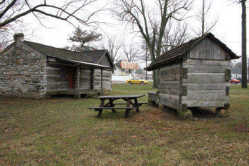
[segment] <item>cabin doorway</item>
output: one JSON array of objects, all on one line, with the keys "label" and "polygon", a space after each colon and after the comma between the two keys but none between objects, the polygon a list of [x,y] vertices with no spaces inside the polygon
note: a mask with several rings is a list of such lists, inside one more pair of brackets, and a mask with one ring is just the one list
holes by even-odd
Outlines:
[{"label": "cabin doorway", "polygon": [[69,88],[71,89],[75,89],[75,85],[76,77],[75,79],[76,73],[76,69],[72,68],[68,70],[67,73],[67,79],[69,84]]}]

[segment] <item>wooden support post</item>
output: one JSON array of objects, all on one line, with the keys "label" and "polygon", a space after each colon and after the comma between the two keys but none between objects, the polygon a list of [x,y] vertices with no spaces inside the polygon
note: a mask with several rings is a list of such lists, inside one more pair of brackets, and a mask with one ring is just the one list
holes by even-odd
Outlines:
[{"label": "wooden support post", "polygon": [[75,93],[74,94],[75,98],[80,98],[80,66],[77,66],[76,70],[76,74],[75,89]]},{"label": "wooden support post", "polygon": [[101,67],[101,94],[104,94],[103,85],[103,69]]},{"label": "wooden support post", "polygon": [[93,90],[94,90],[94,69],[91,69],[90,78],[90,89]]}]

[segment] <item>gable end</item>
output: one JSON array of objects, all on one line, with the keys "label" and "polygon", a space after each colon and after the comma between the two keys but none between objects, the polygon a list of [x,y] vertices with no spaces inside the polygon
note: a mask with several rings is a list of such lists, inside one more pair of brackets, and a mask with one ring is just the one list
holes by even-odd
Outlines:
[{"label": "gable end", "polygon": [[212,40],[208,38],[206,38],[192,48],[189,53],[189,58],[192,59],[212,60],[227,60],[231,59],[231,57],[222,47]]},{"label": "gable end", "polygon": [[109,54],[108,51],[99,59],[98,64],[99,64],[113,68],[114,64],[113,66],[113,62],[112,62]]}]

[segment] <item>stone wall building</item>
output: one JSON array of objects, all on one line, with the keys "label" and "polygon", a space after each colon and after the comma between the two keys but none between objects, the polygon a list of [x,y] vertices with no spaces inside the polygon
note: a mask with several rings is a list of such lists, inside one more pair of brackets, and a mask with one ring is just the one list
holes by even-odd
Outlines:
[{"label": "stone wall building", "polygon": [[0,53],[0,95],[3,96],[29,97],[34,98],[40,98],[51,95],[64,94],[74,95],[78,97],[82,94],[94,93],[98,93],[104,90],[111,90],[111,81],[113,66],[111,59],[107,50],[99,50],[79,52],[70,51],[65,49],[56,48],[37,43],[24,40],[24,34],[16,34],[14,37],[15,42],[8,46],[4,51]]}]

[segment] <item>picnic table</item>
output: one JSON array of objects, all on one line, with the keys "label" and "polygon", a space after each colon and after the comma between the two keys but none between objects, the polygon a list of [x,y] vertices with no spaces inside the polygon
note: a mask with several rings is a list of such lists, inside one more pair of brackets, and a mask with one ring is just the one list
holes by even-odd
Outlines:
[{"label": "picnic table", "polygon": [[[116,113],[116,109],[123,109],[127,111],[125,111],[125,115],[126,119],[128,117],[131,110],[135,109],[137,113],[138,111],[139,113],[139,107],[143,104],[148,104],[146,103],[138,102],[138,99],[146,95],[120,95],[118,96],[99,96],[98,98],[100,99],[100,103],[99,107],[91,107],[88,109],[93,109],[96,111],[98,111],[98,117],[101,117],[103,110],[112,110],[113,113]],[[114,102],[117,100],[121,100],[120,99],[126,102],[120,103]],[[114,107],[117,105],[126,105],[122,107]]]}]

